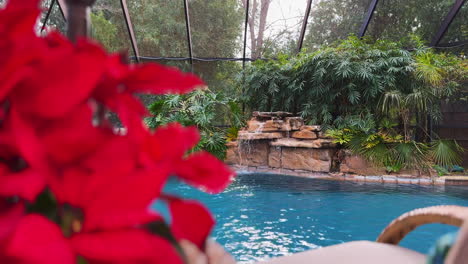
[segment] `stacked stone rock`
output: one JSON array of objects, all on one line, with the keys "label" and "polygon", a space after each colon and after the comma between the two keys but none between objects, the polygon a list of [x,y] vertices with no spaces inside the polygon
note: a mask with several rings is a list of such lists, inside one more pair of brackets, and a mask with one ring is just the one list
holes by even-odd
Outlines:
[{"label": "stacked stone rock", "polygon": [[[387,175],[384,168],[374,166],[361,157],[345,149],[338,149],[331,139],[325,136],[320,126],[314,126],[304,125],[304,121],[299,117],[294,117],[291,113],[283,112],[254,112],[251,120],[247,122],[247,127],[239,132],[237,141],[227,143],[228,148],[226,162],[236,168],[259,172],[274,172],[310,178],[384,183],[432,185],[468,185],[467,177],[431,177],[431,175],[421,175],[419,171],[411,170],[402,171],[397,175]],[[331,173],[333,163],[335,171]]]},{"label": "stacked stone rock", "polygon": [[239,132],[237,141],[228,143],[228,149],[226,162],[229,164],[237,165],[298,170],[314,172],[330,172],[336,147],[332,140],[323,134],[320,126],[314,126],[304,125],[303,119],[299,117],[294,117],[291,113],[283,112],[254,112],[251,120],[247,122],[247,127]]}]

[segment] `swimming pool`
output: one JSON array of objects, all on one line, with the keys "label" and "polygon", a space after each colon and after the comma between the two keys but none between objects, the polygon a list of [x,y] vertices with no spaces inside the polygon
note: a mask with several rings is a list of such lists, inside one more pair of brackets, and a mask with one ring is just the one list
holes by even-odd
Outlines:
[{"label": "swimming pool", "polygon": [[[217,220],[217,224],[212,236],[240,261],[246,263],[273,257],[354,240],[375,240],[382,230],[390,221],[403,213],[416,208],[437,205],[448,204],[468,206],[468,189],[462,187],[403,185],[343,182],[311,179],[280,175],[243,173],[237,176],[237,178],[225,192],[217,195],[209,195],[174,181],[170,182],[166,188],[170,192],[189,198],[200,200],[211,209]],[[402,241],[401,245],[425,253],[438,236],[457,228],[435,224],[422,227],[411,233]]]}]

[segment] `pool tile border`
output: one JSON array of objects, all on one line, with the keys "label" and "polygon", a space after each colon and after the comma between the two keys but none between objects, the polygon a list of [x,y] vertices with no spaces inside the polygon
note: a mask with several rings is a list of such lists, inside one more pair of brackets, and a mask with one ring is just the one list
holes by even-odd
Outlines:
[{"label": "pool tile border", "polygon": [[298,177],[331,180],[377,183],[388,184],[403,184],[426,185],[464,185],[468,186],[468,177],[464,176],[447,176],[434,178],[428,177],[413,177],[410,175],[395,176],[397,175],[359,175],[339,173],[314,172],[302,170],[295,170],[279,168],[271,168],[264,166],[259,167],[249,166],[231,165],[231,168],[239,172],[253,172],[275,174],[285,174]]}]

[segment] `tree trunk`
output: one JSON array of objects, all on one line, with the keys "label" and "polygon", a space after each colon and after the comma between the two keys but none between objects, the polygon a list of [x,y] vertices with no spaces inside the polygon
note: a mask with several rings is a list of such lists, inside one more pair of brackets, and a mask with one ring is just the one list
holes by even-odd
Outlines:
[{"label": "tree trunk", "polygon": [[257,0],[253,0],[252,10],[250,11],[249,16],[249,30],[251,38],[251,58],[253,58],[253,55],[254,53],[257,49],[257,44],[255,32],[255,18],[258,8],[258,2]]},{"label": "tree trunk", "polygon": [[266,21],[270,4],[272,0],[261,0],[261,7],[259,17],[259,24],[257,38],[256,48],[253,53],[253,58],[257,58],[261,57],[263,49],[264,36],[266,25]]},{"label": "tree trunk", "polygon": [[[249,17],[248,21],[250,38],[251,58],[254,59],[262,57],[264,38],[266,26],[266,21],[270,5],[273,0],[251,0],[251,8],[249,11]],[[241,0],[243,6],[245,9],[247,4],[246,1],[248,0]],[[258,17],[258,28],[256,31],[256,21]]]}]

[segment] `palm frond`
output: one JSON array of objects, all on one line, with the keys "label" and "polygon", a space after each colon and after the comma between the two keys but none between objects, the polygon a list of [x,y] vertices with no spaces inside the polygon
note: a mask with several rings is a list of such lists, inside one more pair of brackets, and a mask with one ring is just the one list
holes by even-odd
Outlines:
[{"label": "palm frond", "polygon": [[441,166],[447,166],[458,165],[462,162],[461,155],[464,151],[464,150],[456,141],[452,140],[444,140],[440,139],[432,142],[431,145],[430,154],[435,163]]},{"label": "palm frond", "polygon": [[427,158],[428,148],[425,144],[412,141],[408,142],[404,142],[398,143],[393,147],[395,158],[396,163],[401,164],[403,167],[408,168],[427,169],[429,165]]}]

